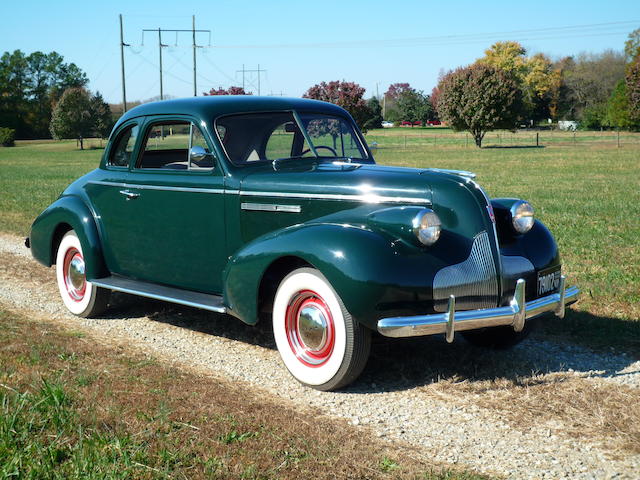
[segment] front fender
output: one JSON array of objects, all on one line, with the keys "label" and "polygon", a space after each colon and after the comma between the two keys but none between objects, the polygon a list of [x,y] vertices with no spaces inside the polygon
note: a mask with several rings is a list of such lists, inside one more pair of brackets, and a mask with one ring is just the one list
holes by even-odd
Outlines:
[{"label": "front fender", "polygon": [[384,232],[347,224],[314,223],[296,225],[259,237],[232,256],[223,275],[226,305],[230,313],[251,325],[257,321],[259,288],[264,273],[272,263],[283,257],[297,257],[317,268],[326,277],[343,301],[348,311],[363,324],[375,329],[376,319],[383,317],[383,312],[400,308],[402,303],[409,304],[415,309],[416,304],[431,305],[433,275],[445,264],[444,260],[422,249],[397,240]]},{"label": "front fender", "polygon": [[74,230],[80,241],[83,251],[87,278],[91,280],[109,275],[105,264],[99,235],[92,212],[80,198],[74,195],[66,195],[61,197],[52,204],[37,217],[32,225],[30,235],[30,246],[33,257],[38,261],[48,267],[55,263],[56,247],[55,242],[59,241],[59,233],[70,228]]}]

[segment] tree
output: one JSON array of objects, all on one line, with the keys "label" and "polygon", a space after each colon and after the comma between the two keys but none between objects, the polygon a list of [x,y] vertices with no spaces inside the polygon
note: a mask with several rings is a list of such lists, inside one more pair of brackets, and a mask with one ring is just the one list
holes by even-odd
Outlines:
[{"label": "tree", "polygon": [[624,50],[628,60],[631,61],[640,54],[640,27],[630,33],[628,36],[628,40],[625,42],[625,46]]},{"label": "tree", "polygon": [[111,110],[108,103],[105,102],[102,96],[99,92],[97,92],[91,99],[91,109],[93,120],[93,134],[98,137],[103,138],[107,138],[109,135],[114,124]]},{"label": "tree", "polygon": [[607,107],[607,121],[608,125],[621,129],[628,129],[634,126],[629,114],[629,105],[626,84],[624,80],[619,81],[610,98]]},{"label": "tree", "polygon": [[565,90],[565,110],[560,112],[560,117],[579,121],[590,124],[592,128],[598,128],[606,125],[607,104],[618,82],[625,77],[625,57],[622,53],[610,50],[597,54],[581,54],[571,62],[567,63],[567,67],[562,71]]},{"label": "tree", "polygon": [[523,94],[516,79],[504,70],[490,65],[476,63],[464,68],[459,68],[443,77],[438,86],[440,93],[438,103],[438,111],[440,118],[447,122],[456,130],[468,130],[473,136],[477,146],[481,147],[483,138],[487,131],[498,128],[514,130],[523,113]]},{"label": "tree", "polygon": [[73,138],[78,139],[80,143],[80,148],[83,149],[83,139],[92,135],[95,130],[95,121],[91,96],[87,90],[83,88],[70,88],[65,91],[53,111],[50,127],[51,133],[54,139]]},{"label": "tree", "polygon": [[349,112],[361,129],[365,129],[365,124],[370,115],[363,97],[366,90],[355,82],[337,81],[330,82],[322,82],[313,86],[306,91],[302,98],[309,98],[333,103],[343,108]]},{"label": "tree", "polygon": [[433,110],[429,96],[425,95],[422,92],[412,89],[403,92],[398,96],[396,108],[403,120],[410,121],[412,124],[419,121],[424,123],[434,118]]},{"label": "tree", "polygon": [[252,93],[247,93],[243,87],[231,86],[226,90],[221,87],[220,86],[217,90],[213,88],[208,92],[203,92],[203,95],[207,96],[228,95],[252,95]]},{"label": "tree", "polygon": [[65,89],[73,87],[84,87],[88,82],[86,75],[73,63],[66,64],[63,57],[55,52],[45,54],[41,52],[34,52],[27,56],[21,50],[16,50],[12,53],[6,52],[0,57],[0,124],[16,129],[16,138],[40,138],[49,136],[49,124],[53,106]]},{"label": "tree", "polygon": [[383,120],[382,113],[382,107],[379,101],[376,97],[373,97],[368,100],[366,105],[367,109],[368,117],[365,121],[363,127],[366,131],[367,130],[375,128],[380,128]]},{"label": "tree", "polygon": [[524,95],[525,104],[530,118],[537,120],[548,117],[550,99],[549,92],[553,85],[554,80],[551,61],[543,54],[539,53],[530,57],[526,57],[527,51],[519,42],[510,41],[494,43],[489,49],[485,50],[485,57],[480,58],[477,62],[499,68],[509,73],[517,80]]},{"label": "tree", "polygon": [[627,66],[625,80],[627,95],[629,114],[630,120],[636,123],[640,123],[640,55],[637,55],[634,60]]}]

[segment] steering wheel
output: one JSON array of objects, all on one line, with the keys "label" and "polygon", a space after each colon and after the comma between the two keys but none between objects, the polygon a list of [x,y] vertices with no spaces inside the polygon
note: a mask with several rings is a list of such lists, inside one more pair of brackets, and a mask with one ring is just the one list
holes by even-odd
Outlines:
[{"label": "steering wheel", "polygon": [[[338,156],[336,150],[335,150],[331,147],[322,145],[314,147],[317,149],[326,149],[330,151],[333,155],[333,156],[337,157]],[[306,149],[299,155],[302,156],[303,156],[311,151],[311,149]]]}]

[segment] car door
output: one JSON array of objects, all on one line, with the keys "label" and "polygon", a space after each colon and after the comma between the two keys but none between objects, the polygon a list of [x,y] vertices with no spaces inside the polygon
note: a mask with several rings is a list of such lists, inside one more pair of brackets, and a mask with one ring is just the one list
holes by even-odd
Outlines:
[{"label": "car door", "polygon": [[[224,223],[224,175],[213,153],[213,149],[193,118],[182,116],[156,116],[147,118],[141,129],[136,155],[126,173],[118,171],[117,181],[104,185],[101,195],[94,195],[94,204],[100,219],[106,249],[107,265],[112,272],[130,278],[208,293],[222,293],[221,274],[226,262],[226,243]],[[207,154],[196,161],[188,153],[199,148]]]}]

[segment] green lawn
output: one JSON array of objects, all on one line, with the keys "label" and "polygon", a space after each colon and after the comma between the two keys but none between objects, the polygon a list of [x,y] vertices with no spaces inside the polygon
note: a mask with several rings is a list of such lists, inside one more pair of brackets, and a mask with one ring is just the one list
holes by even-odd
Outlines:
[{"label": "green lawn", "polygon": [[[397,129],[371,131],[367,136],[368,143],[377,141],[380,147],[374,152],[378,163],[415,167],[434,167],[470,170],[477,173],[479,182],[491,196],[517,197],[529,200],[536,210],[538,217],[550,227],[560,245],[565,271],[571,283],[578,283],[584,295],[575,308],[578,312],[568,316],[565,322],[548,322],[559,329],[553,332],[599,346],[616,345],[640,354],[640,223],[640,144],[633,144],[639,137],[627,133],[630,140],[617,149],[612,132],[577,132],[580,137],[594,139],[573,144],[560,141],[552,142],[543,148],[478,148],[464,145],[464,134],[455,134],[446,129]],[[53,200],[71,180],[92,169],[98,164],[102,149],[79,151],[72,142],[19,142],[15,148],[0,148],[0,230],[26,236],[32,219]],[[429,135],[448,137],[450,144],[436,143]],[[555,133],[561,138],[572,138],[570,133]],[[411,137],[404,148],[404,136]]]}]

